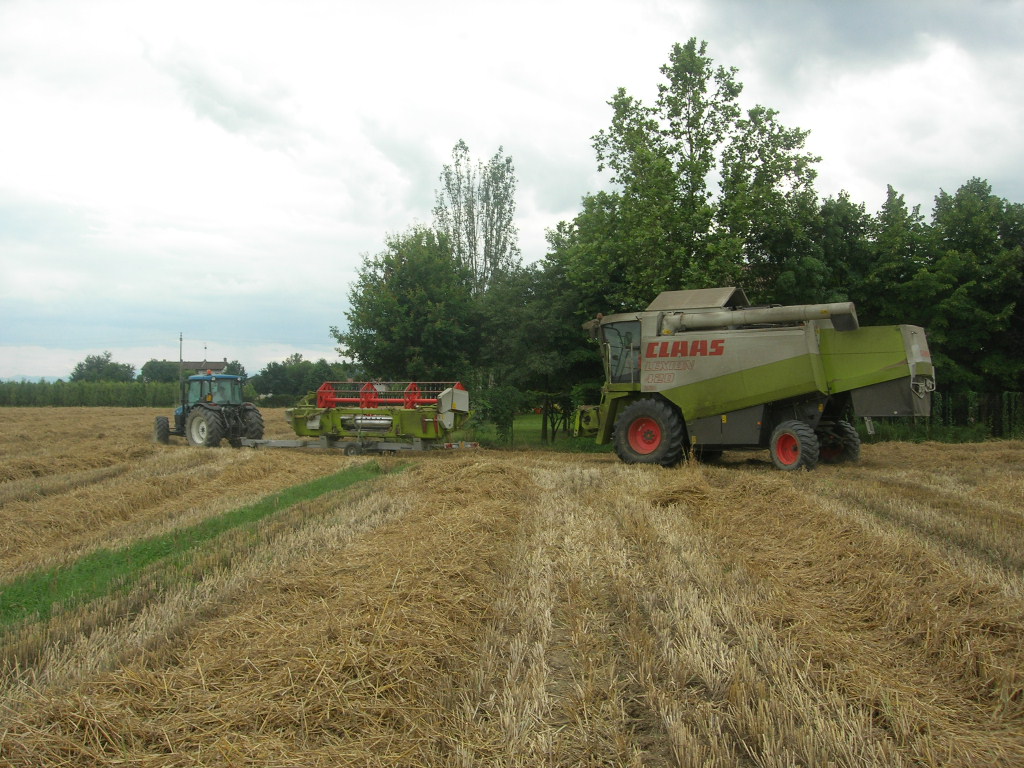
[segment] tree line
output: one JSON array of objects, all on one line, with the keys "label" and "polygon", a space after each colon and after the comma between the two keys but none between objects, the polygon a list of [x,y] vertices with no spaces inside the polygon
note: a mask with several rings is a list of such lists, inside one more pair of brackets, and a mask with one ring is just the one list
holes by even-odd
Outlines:
[{"label": "tree line", "polygon": [[[68,380],[29,382],[0,382],[0,406],[137,406],[160,407],[174,406],[180,402],[179,363],[151,359],[136,377],[133,365],[114,361],[110,352],[95,355],[90,355],[76,365]],[[298,399],[315,390],[325,381],[348,381],[361,375],[360,367],[350,362],[329,363],[324,359],[309,361],[297,352],[280,362],[270,362],[258,374],[245,380],[244,394],[247,399],[272,407],[293,405]],[[226,366],[224,372],[245,377],[245,368],[235,360]],[[184,368],[180,375],[185,378],[199,371]]]},{"label": "tree line", "polygon": [[[178,382],[180,377],[187,377],[199,372],[189,368],[183,369],[178,362],[152,359],[143,365],[137,375],[134,364],[114,361],[112,353],[107,350],[102,353],[88,355],[74,366],[67,380],[72,383],[97,382],[118,382],[123,383],[136,382],[149,384]],[[224,373],[246,376],[245,368],[236,360],[226,364]]]},{"label": "tree line", "polygon": [[41,381],[0,382],[0,406],[49,407],[106,406],[121,407],[174,407],[180,400],[178,383],[129,381],[58,381],[53,382]]}]

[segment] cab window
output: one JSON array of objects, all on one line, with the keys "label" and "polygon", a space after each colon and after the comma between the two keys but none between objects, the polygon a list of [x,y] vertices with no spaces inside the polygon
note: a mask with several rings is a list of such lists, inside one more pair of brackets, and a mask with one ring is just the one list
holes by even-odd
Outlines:
[{"label": "cab window", "polygon": [[601,328],[605,344],[605,363],[607,367],[609,381],[613,383],[632,383],[639,379],[639,362],[641,325],[639,320],[604,324]]},{"label": "cab window", "polygon": [[242,400],[240,380],[234,379],[219,379],[213,382],[213,402],[220,404],[240,404]]},{"label": "cab window", "polygon": [[200,380],[190,380],[189,384],[187,401],[189,405],[193,405],[201,401],[205,400],[205,396],[209,391],[209,382]]}]

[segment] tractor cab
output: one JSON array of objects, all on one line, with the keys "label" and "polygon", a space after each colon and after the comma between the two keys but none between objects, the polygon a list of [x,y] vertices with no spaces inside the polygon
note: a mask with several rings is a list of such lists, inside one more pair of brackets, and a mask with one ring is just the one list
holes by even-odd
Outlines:
[{"label": "tractor cab", "polygon": [[186,395],[186,406],[193,406],[199,403],[207,403],[217,405],[240,405],[244,402],[243,398],[241,378],[237,376],[220,374],[191,375],[188,380],[188,389]]}]

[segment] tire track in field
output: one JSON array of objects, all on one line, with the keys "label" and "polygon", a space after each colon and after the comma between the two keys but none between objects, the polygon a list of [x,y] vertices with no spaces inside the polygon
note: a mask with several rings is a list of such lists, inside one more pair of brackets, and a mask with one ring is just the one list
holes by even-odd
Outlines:
[{"label": "tire track in field", "polygon": [[614,570],[615,593],[626,616],[634,666],[645,683],[645,695],[658,712],[668,734],[673,764],[686,766],[825,765],[908,765],[896,741],[874,728],[869,712],[846,699],[841,691],[808,673],[804,651],[786,635],[781,635],[761,607],[778,598],[777,587],[717,551],[718,540],[699,523],[702,513],[717,514],[718,491],[709,485],[701,468],[692,465],[670,472],[638,473],[625,481],[633,487],[631,505],[620,502],[617,516],[624,545],[621,565]]},{"label": "tire track in field", "polygon": [[910,530],[942,546],[952,546],[979,560],[1020,575],[1024,570],[1024,518],[1020,511],[973,496],[970,489],[962,489],[954,494],[943,488],[925,487],[911,478],[874,477],[870,474],[858,472],[830,493],[832,497]]},{"label": "tire track in field", "polygon": [[23,478],[0,484],[0,509],[11,502],[24,501],[60,494],[76,488],[101,482],[124,474],[132,469],[127,463],[47,476]]}]

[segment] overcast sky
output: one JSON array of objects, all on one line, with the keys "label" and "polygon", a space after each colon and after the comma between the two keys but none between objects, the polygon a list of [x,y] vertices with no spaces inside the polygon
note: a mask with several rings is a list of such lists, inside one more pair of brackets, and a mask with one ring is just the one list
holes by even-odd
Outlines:
[{"label": "overcast sky", "polygon": [[461,137],[475,158],[488,159],[501,145],[516,165],[519,241],[526,262],[545,255],[545,230],[577,214],[581,197],[608,185],[597,169],[590,137],[609,124],[608,101],[619,86],[650,102],[673,43],[704,39],[716,64],[738,67],[744,108],[760,104],[777,109],[784,125],[811,130],[807,148],[822,157],[816,189],[823,198],[844,190],[874,213],[890,184],[929,215],[938,190],[952,192],[973,176],[986,178],[997,196],[1024,203],[1024,3],[1017,0],[884,0],[530,0],[504,3],[407,0],[290,2],[0,0],[0,378],[68,376],[76,362],[105,350],[139,369],[150,358],[177,360],[180,331],[186,359],[239,359],[250,374],[291,353],[338,360],[329,326],[343,325],[349,287],[364,255],[382,251],[386,235],[430,222],[439,173]]}]

